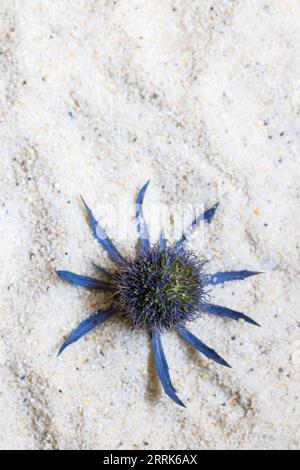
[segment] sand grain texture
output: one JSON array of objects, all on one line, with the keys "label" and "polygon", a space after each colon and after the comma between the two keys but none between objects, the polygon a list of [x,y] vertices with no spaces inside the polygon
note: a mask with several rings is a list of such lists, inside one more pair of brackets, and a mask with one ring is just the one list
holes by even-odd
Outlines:
[{"label": "sand grain texture", "polygon": [[[0,448],[5,449],[153,449],[300,448],[300,317],[299,252],[300,212],[299,191],[300,36],[299,27],[300,5],[298,0],[210,0],[119,0],[2,0],[0,6],[0,290]],[[190,245],[210,260],[210,270],[249,268],[265,271],[265,275],[214,290],[216,302],[244,311],[261,323],[263,328],[205,317],[192,326],[192,330],[230,362],[234,370],[226,370],[196,354],[174,335],[163,339],[174,383],[188,409],[180,409],[161,393],[149,357],[150,349],[147,334],[131,332],[120,319],[107,324],[65,351],[58,360],[55,355],[63,337],[105,301],[104,297],[63,284],[53,274],[58,267],[92,275],[91,259],[110,267],[107,257],[91,238],[78,195],[82,193],[109,230],[117,226],[109,211],[110,205],[131,203],[140,185],[150,178],[152,182],[145,210],[157,201],[180,205],[221,203],[216,219],[207,231],[205,254],[198,234],[193,235]],[[131,251],[134,241],[120,240],[118,246],[125,255]],[[133,211],[129,222],[134,232]]]}]

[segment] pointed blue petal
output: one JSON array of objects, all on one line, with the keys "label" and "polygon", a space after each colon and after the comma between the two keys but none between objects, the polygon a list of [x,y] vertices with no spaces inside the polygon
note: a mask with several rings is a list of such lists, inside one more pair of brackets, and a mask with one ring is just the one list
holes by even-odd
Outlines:
[{"label": "pointed blue petal", "polygon": [[58,356],[63,352],[66,347],[73,343],[77,341],[83,336],[89,332],[97,326],[105,321],[117,312],[115,308],[110,308],[106,310],[99,310],[96,314],[81,322],[78,326],[66,340],[60,348],[58,352]]},{"label": "pointed blue petal", "polygon": [[123,264],[126,262],[122,256],[114,245],[111,240],[108,236],[106,232],[95,219],[92,212],[86,203],[82,197],[83,204],[89,217],[90,224],[95,238],[99,243],[107,252],[112,260],[119,264]]},{"label": "pointed blue petal", "polygon": [[146,223],[144,219],[142,207],[143,205],[144,197],[150,181],[148,181],[141,189],[138,195],[136,202],[136,215],[137,231],[140,238],[141,243],[144,248],[148,248],[150,247],[149,236],[148,228]]},{"label": "pointed blue petal", "polygon": [[257,275],[262,273],[260,272],[244,270],[240,271],[219,272],[209,275],[205,276],[205,283],[208,285],[215,285],[237,280],[243,280],[251,276]]},{"label": "pointed blue petal", "polygon": [[221,365],[230,368],[232,367],[220,356],[212,349],[207,346],[203,343],[183,326],[179,326],[181,327],[177,327],[177,330],[180,335],[183,338],[193,347],[203,354],[208,358],[213,360]]},{"label": "pointed blue petal", "polygon": [[[216,203],[213,207],[205,211],[203,215],[203,221],[206,223],[211,223],[217,210],[219,206],[219,203]],[[200,218],[199,222],[201,220]]]},{"label": "pointed blue petal", "polygon": [[102,290],[107,291],[116,291],[113,285],[109,283],[100,280],[85,276],[83,276],[67,271],[56,271],[56,273],[61,279],[74,285],[92,289]]},{"label": "pointed blue petal", "polygon": [[160,334],[158,330],[154,329],[152,332],[152,346],[154,358],[156,366],[157,373],[161,382],[163,388],[165,392],[174,402],[180,406],[185,407],[184,403],[179,399],[173,386],[170,378],[169,371],[166,359],[164,353],[161,341]]},{"label": "pointed blue petal", "polygon": [[165,237],[164,231],[162,230],[161,229],[159,241],[160,248],[165,248],[167,243],[167,239]]},{"label": "pointed blue petal", "polygon": [[180,248],[182,245],[187,239],[190,234],[198,227],[201,222],[202,222],[210,224],[214,216],[219,205],[219,203],[216,203],[213,207],[207,210],[202,214],[194,219],[192,223],[188,228],[186,232],[183,233],[181,238],[175,245],[176,248]]},{"label": "pointed blue petal", "polygon": [[228,308],[212,304],[205,304],[201,306],[201,310],[207,313],[212,314],[223,317],[227,317],[232,319],[238,321],[242,319],[247,322],[256,326],[261,326],[253,320],[251,318],[240,312],[235,311]]}]

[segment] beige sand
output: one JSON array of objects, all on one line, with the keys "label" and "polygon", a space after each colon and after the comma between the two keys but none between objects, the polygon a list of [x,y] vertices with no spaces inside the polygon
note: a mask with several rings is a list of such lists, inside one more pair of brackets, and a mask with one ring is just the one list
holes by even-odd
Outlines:
[{"label": "beige sand", "polygon": [[[0,231],[1,294],[0,395],[0,448],[22,449],[143,449],[300,448],[300,332],[299,237],[300,225],[299,188],[300,36],[299,27],[300,5],[298,0],[71,0],[2,0],[0,6],[0,136],[1,140]],[[261,329],[215,318],[201,318],[191,329],[233,364],[229,371],[200,357],[173,335],[165,337],[164,342],[174,384],[188,407],[182,410],[163,395],[153,372],[147,334],[129,330],[121,320],[109,323],[68,349],[58,360],[55,355],[64,335],[104,302],[104,297],[61,283],[53,273],[58,267],[92,275],[91,259],[110,267],[107,256],[92,239],[78,196],[82,193],[108,229],[116,229],[107,206],[131,202],[139,187],[150,177],[152,182],[145,210],[157,201],[180,205],[222,202],[214,223],[208,228],[204,251],[199,232],[192,237],[189,245],[210,260],[209,269],[261,269],[267,274],[215,290],[215,302],[245,311],[263,325]],[[133,241],[119,240],[119,248],[128,255]],[[129,222],[134,231],[133,211]]]}]

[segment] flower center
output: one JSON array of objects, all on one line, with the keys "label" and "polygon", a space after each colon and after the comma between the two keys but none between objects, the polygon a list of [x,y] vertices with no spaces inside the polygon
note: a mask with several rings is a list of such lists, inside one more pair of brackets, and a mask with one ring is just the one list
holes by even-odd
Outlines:
[{"label": "flower center", "polygon": [[177,323],[185,323],[193,318],[201,300],[204,295],[203,288],[202,268],[203,264],[191,253],[183,250],[179,251],[172,247],[161,248],[157,245],[139,254],[126,265],[117,276],[115,282],[117,286],[119,301],[122,309],[136,326],[144,326],[149,329],[156,327],[162,330],[169,330],[175,327]]}]

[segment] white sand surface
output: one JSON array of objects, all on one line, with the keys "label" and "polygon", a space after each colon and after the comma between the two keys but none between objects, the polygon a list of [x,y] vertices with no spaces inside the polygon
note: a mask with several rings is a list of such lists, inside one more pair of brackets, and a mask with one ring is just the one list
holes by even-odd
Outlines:
[{"label": "white sand surface", "polygon": [[[294,0],[1,0],[0,5],[0,330],[0,449],[246,449],[300,449],[300,292],[299,275],[300,191],[299,137],[300,89],[300,1]],[[121,210],[135,199],[139,187],[150,177],[151,183],[144,213],[157,203],[179,206],[221,204],[214,222],[205,229],[205,245],[199,232],[193,234],[188,245],[210,261],[210,271],[247,268],[265,271],[264,275],[214,289],[215,302],[246,312],[260,323],[263,328],[205,316],[192,326],[192,330],[230,362],[232,370],[222,368],[189,349],[174,334],[163,338],[174,384],[188,408],[182,410],[163,394],[153,371],[147,333],[131,331],[121,319],[107,323],[56,357],[62,338],[106,301],[104,296],[62,283],[53,273],[58,267],[92,275],[91,259],[109,268],[112,263],[92,238],[78,195],[82,193],[108,230],[116,231],[117,222],[109,209],[120,204]],[[126,255],[133,251],[133,238],[117,240],[119,249]],[[134,235],[133,208],[128,220]]]}]

